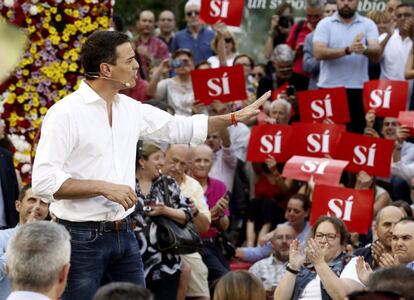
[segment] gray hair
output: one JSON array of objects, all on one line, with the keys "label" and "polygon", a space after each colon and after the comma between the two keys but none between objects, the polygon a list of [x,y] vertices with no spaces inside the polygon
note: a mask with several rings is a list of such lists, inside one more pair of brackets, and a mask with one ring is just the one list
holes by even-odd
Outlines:
[{"label": "gray hair", "polygon": [[198,7],[199,9],[201,5],[201,0],[188,0],[185,5],[184,8],[186,12],[189,7],[194,5]]},{"label": "gray hair", "polygon": [[306,0],[305,3],[306,8],[313,8],[317,9],[315,8],[323,9],[324,5],[324,1],[318,0]]},{"label": "gray hair", "polygon": [[33,291],[46,291],[51,288],[57,279],[64,265],[69,264],[71,251],[70,236],[66,229],[61,225],[47,221],[36,221],[36,222],[25,224],[18,227],[9,242],[6,255],[6,264],[8,268],[11,281],[14,289]]},{"label": "gray hair", "polygon": [[286,44],[280,44],[273,50],[272,59],[273,61],[286,62],[293,62],[294,58],[294,55],[292,49]]},{"label": "gray hair", "polygon": [[288,117],[290,118],[291,111],[292,107],[291,103],[286,100],[287,99],[280,98],[278,99],[273,101],[270,106],[270,113],[276,105],[281,104],[285,106],[287,114]]}]

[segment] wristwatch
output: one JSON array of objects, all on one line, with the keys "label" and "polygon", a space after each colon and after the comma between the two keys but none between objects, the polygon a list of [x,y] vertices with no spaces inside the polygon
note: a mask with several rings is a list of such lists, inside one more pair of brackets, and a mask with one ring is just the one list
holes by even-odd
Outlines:
[{"label": "wristwatch", "polygon": [[352,53],[350,47],[346,47],[345,49],[345,53],[346,55],[350,55]]}]

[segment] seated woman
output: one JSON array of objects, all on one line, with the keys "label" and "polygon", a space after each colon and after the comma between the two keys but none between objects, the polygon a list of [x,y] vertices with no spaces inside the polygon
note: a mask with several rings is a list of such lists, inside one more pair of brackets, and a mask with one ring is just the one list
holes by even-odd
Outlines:
[{"label": "seated woman", "polygon": [[[342,220],[335,217],[322,216],[314,224],[312,230],[312,238],[309,239],[305,250],[300,249],[300,245],[298,240],[293,241],[290,246],[289,259],[285,275],[275,291],[274,300],[293,299],[321,299],[325,300],[334,299],[344,299],[345,295],[338,277],[348,260],[344,251],[346,243],[348,239],[348,232]],[[312,264],[304,266],[306,259]]]},{"label": "seated woman", "polygon": [[[135,219],[137,220],[137,228],[135,233],[139,243],[144,269],[146,282],[146,286],[154,293],[155,299],[171,299],[171,295],[176,295],[180,278],[181,261],[180,256],[172,253],[158,251],[156,232],[157,225],[153,222],[152,217],[157,216],[165,216],[170,218],[180,224],[185,224],[191,220],[191,211],[186,202],[186,198],[182,197],[177,183],[173,178],[166,176],[160,174],[160,169],[164,162],[164,155],[160,146],[154,143],[146,142],[142,143],[138,142],[137,157],[136,176],[137,180],[136,191],[138,198],[138,203],[136,207]],[[173,207],[169,207],[164,204],[165,193],[168,189],[170,202]],[[167,189],[164,188],[166,183]]]}]

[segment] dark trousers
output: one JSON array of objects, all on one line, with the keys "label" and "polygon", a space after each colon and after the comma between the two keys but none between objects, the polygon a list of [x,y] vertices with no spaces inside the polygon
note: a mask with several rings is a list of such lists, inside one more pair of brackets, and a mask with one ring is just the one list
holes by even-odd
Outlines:
[{"label": "dark trousers", "polygon": [[347,126],[347,131],[355,133],[363,133],[366,125],[365,116],[363,105],[363,96],[362,89],[346,89],[347,98],[350,117],[350,121]]},{"label": "dark trousers", "polygon": [[66,288],[61,300],[91,300],[100,286],[102,280],[109,281],[127,281],[145,286],[145,281],[143,269],[143,265],[136,237],[131,229],[117,232],[101,230],[96,228],[91,228],[75,226],[66,223],[64,225],[71,235],[71,265]]},{"label": "dark trousers", "polygon": [[223,255],[218,247],[209,239],[204,239],[203,242],[203,247],[200,252],[203,262],[207,266],[208,270],[208,277],[209,287],[216,280],[227,273],[230,269],[229,263]]},{"label": "dark trousers", "polygon": [[181,272],[177,270],[174,274],[166,276],[158,280],[146,280],[147,288],[151,290],[154,295],[154,300],[168,300],[175,299],[177,292],[179,284],[180,276]]}]

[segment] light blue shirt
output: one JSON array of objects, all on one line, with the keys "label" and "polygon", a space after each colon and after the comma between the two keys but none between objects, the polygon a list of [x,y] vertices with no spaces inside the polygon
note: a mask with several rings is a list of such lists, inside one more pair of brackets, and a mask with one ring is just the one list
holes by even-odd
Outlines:
[{"label": "light blue shirt", "polygon": [[[367,46],[367,40],[378,40],[378,29],[373,21],[356,13],[351,23],[347,24],[343,23],[337,12],[333,15],[322,20],[318,24],[315,30],[313,40],[315,42],[321,42],[327,45],[327,47],[336,49],[341,48],[345,48],[351,45],[356,35],[360,33],[364,34],[361,42]],[[363,89],[363,82],[369,80],[368,73],[368,57],[364,55],[352,53],[351,55],[347,55],[337,59],[321,61],[318,86],[324,88],[344,86],[349,89]]]},{"label": "light blue shirt", "polygon": [[9,300],[51,300],[50,298],[42,294],[36,292],[24,291],[15,291],[6,299]]},{"label": "light blue shirt", "polygon": [[[5,300],[10,294],[12,290],[11,291],[11,287],[10,280],[7,278],[6,273],[6,251],[8,243],[10,238],[14,233],[16,229],[17,228],[9,228],[11,229],[0,230],[0,300]],[[28,299],[30,298],[25,298]]]}]

